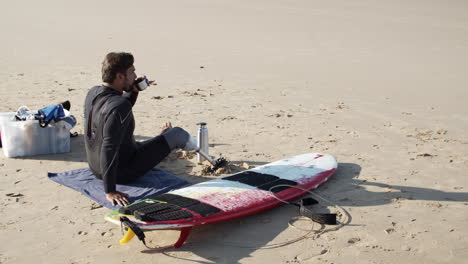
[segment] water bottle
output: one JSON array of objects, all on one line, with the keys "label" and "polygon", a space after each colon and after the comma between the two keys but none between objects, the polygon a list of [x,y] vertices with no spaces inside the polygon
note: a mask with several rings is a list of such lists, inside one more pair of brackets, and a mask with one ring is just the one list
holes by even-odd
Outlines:
[{"label": "water bottle", "polygon": [[[199,125],[198,132],[198,140],[197,145],[198,143],[198,148],[206,154],[208,155],[209,148],[208,137],[208,130],[206,126],[208,124],[205,122],[201,122],[196,124]],[[197,153],[197,160],[198,162],[202,162],[206,159],[203,156]]]}]

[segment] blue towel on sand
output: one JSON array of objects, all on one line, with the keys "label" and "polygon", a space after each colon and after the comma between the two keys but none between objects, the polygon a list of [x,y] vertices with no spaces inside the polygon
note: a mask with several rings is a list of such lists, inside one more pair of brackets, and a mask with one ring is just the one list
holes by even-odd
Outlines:
[{"label": "blue towel on sand", "polygon": [[[129,194],[129,202],[132,203],[156,195],[164,193],[190,185],[189,182],[163,170],[154,168],[143,176],[137,179],[136,181],[126,185],[117,185],[116,187],[117,191],[123,192]],[[112,209],[117,209],[121,206],[113,206],[110,202],[106,200],[105,195],[104,188],[102,180],[95,177],[89,168],[83,168],[75,170],[59,173],[48,173],[48,177],[52,180],[58,183],[78,191],[105,207]]]}]

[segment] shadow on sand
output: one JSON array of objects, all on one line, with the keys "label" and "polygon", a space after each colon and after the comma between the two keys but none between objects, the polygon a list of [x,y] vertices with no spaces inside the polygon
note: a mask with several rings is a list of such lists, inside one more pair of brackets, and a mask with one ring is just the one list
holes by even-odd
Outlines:
[{"label": "shadow on sand", "polygon": [[[185,245],[180,249],[167,248],[163,250],[142,250],[146,254],[153,254],[162,253],[168,256],[198,263],[239,263],[240,260],[250,256],[257,249],[270,245],[275,238],[285,242],[295,238],[280,238],[281,234],[289,227],[288,222],[294,217],[299,215],[297,209],[291,206],[280,206],[273,209],[253,215],[208,225],[195,227]],[[449,192],[428,188],[396,185],[392,185],[359,179],[361,169],[359,165],[351,163],[340,163],[336,172],[329,181],[315,191],[340,206],[347,207],[374,206],[392,203],[395,199],[438,201],[468,202],[468,192]],[[184,178],[193,183],[209,180],[214,177],[206,177],[194,176],[192,171],[195,166],[192,161],[170,157],[159,167]],[[47,160],[60,160],[72,162],[86,162],[86,155],[84,147],[83,134],[71,139],[71,146],[72,152],[68,153],[27,157],[22,159]],[[189,258],[178,257],[170,253],[183,252],[189,251],[208,261],[193,260]],[[157,232],[151,232],[147,235],[158,243]],[[269,162],[255,162],[245,161],[251,165],[259,166]],[[151,138],[150,137],[136,136],[139,141]],[[241,161],[230,161],[234,163],[241,163]],[[299,232],[297,238],[304,234]],[[377,188],[381,188],[380,192]]]},{"label": "shadow on sand", "polygon": [[[195,227],[186,244],[180,249],[167,248],[163,250],[145,250],[141,251],[148,254],[161,253],[174,258],[199,263],[240,263],[241,260],[250,256],[252,252],[269,245],[275,239],[284,242],[295,239],[292,237],[285,238],[280,235],[289,227],[288,222],[294,217],[298,215],[297,209],[290,206],[280,206],[271,210],[245,217],[208,225]],[[390,203],[395,199],[403,199],[437,201],[445,201],[468,202],[468,192],[447,192],[433,189],[407,186],[390,185],[382,183],[368,181],[359,179],[361,169],[359,165],[351,163],[340,163],[337,171],[329,181],[315,191],[322,196],[326,197],[337,205],[345,207],[376,206]],[[185,258],[176,256],[176,252],[187,252],[191,252],[205,260],[194,260],[189,257]],[[382,191],[368,191],[366,186],[381,187]],[[366,197],[362,200],[349,199],[352,197]],[[157,231],[153,239],[157,241]],[[296,236],[300,238],[300,231]]]}]

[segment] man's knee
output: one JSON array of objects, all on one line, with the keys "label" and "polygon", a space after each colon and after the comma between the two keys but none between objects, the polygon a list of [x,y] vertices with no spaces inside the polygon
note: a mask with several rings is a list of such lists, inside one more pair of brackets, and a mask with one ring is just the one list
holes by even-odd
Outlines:
[{"label": "man's knee", "polygon": [[190,137],[189,133],[183,129],[179,127],[174,127],[162,134],[166,140],[171,150],[185,147],[186,144]]}]

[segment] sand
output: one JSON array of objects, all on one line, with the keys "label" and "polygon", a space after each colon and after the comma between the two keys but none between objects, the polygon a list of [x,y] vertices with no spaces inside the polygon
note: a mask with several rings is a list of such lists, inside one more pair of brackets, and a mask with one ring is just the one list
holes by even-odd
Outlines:
[{"label": "sand", "polygon": [[[79,137],[71,139],[72,152],[12,159],[0,154],[0,263],[417,263],[465,263],[468,256],[468,106],[468,3],[464,1],[208,1],[32,1],[4,1],[0,13],[0,99],[0,112],[15,111],[23,104],[35,109],[67,99],[72,102],[72,113],[77,117]],[[104,221],[103,216],[110,211],[76,192],[50,181],[46,172],[59,172],[88,166],[84,150],[82,107],[87,90],[100,82],[100,62],[109,51],[129,51],[135,55],[137,72],[156,80],[158,84],[141,93],[133,112],[137,121],[136,136],[140,140],[157,135],[163,123],[169,121],[195,134],[198,121],[208,122],[212,155],[226,157],[239,166],[256,166],[297,154],[319,152],[331,154],[340,162],[337,174],[315,192],[347,210],[352,217],[348,226],[321,235],[313,234],[295,243],[286,244],[307,232],[290,226],[288,222],[297,215],[296,209],[285,206],[244,218],[195,228],[186,245],[180,249],[149,251],[136,241],[124,246],[119,246],[120,228]],[[193,157],[179,159],[168,159],[158,166],[194,182],[220,176],[200,176],[201,167]],[[170,245],[178,237],[174,231],[148,233],[150,244],[156,246]],[[302,221],[296,226],[310,230],[311,223]]]}]

